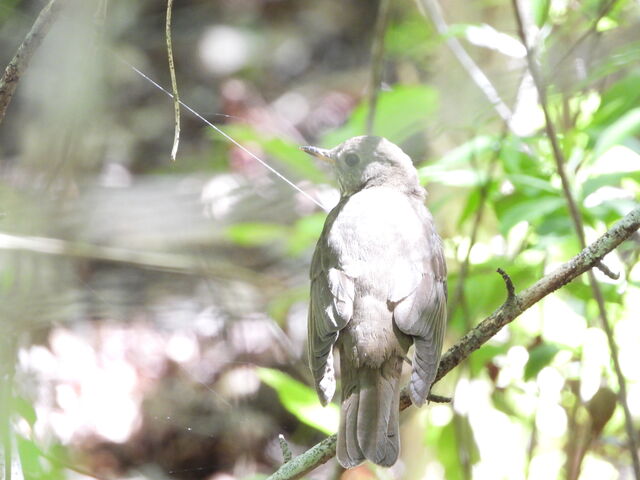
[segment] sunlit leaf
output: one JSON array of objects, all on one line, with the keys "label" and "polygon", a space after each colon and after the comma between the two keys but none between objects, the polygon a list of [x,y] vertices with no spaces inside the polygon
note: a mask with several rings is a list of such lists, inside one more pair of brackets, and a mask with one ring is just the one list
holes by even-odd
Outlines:
[{"label": "sunlit leaf", "polygon": [[541,27],[545,24],[548,18],[551,0],[532,0],[532,7],[533,19],[536,26]]},{"label": "sunlit leaf", "polygon": [[[424,130],[432,121],[438,105],[438,96],[436,90],[427,86],[407,86],[397,85],[390,91],[383,91],[379,93],[374,126],[374,134],[383,136],[395,143],[400,144],[413,135]],[[332,147],[351,137],[365,134],[365,127],[367,115],[369,110],[367,101],[363,100],[353,111],[350,118],[344,126],[325,135],[321,144],[327,147]]]},{"label": "sunlit leaf", "polygon": [[330,404],[326,407],[322,407],[314,390],[292,378],[288,375],[278,370],[266,368],[258,368],[258,374],[261,380],[276,391],[284,407],[302,422],[327,434],[336,433],[339,422],[339,408],[334,404]]},{"label": "sunlit leaf", "polygon": [[627,112],[609,126],[603,130],[598,140],[594,149],[593,156],[597,158],[613,146],[621,143],[627,138],[640,132],[640,106]]},{"label": "sunlit leaf", "polygon": [[529,351],[529,358],[524,369],[524,380],[529,380],[533,378],[545,367],[549,365],[555,356],[560,350],[558,346],[550,343],[541,343]]},{"label": "sunlit leaf", "polygon": [[520,41],[508,34],[499,31],[487,24],[476,25],[472,24],[451,24],[447,33],[457,36],[464,36],[468,42],[474,45],[497,51],[505,55],[516,58],[523,58],[526,54],[526,50]]},{"label": "sunlit leaf", "polygon": [[613,187],[620,185],[621,181],[625,179],[631,179],[637,182],[640,182],[640,169],[634,172],[613,173],[600,175],[590,178],[582,184],[582,196],[586,197],[604,186]]}]

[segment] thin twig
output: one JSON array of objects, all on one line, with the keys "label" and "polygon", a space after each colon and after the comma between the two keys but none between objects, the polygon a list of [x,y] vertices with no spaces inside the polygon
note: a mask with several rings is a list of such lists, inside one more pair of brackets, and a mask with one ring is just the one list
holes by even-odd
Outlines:
[{"label": "thin twig", "polygon": [[[511,322],[526,310],[546,296],[565,285],[590,269],[600,260],[636,231],[640,226],[640,208],[636,208],[617,223],[601,237],[570,260],[543,277],[530,287],[513,297],[515,301],[506,302],[491,315],[464,336],[442,356],[436,379],[439,380],[490,339],[506,325]],[[336,435],[332,435],[289,462],[269,477],[268,480],[285,480],[299,478],[335,456]],[[412,404],[406,387],[401,391],[400,404],[401,411],[407,408]]]},{"label": "thin twig", "polygon": [[278,437],[279,443],[283,457],[283,463],[285,463],[289,462],[292,458],[292,453],[288,444],[283,434],[279,434]]},{"label": "thin twig", "polygon": [[[519,35],[527,53],[528,66],[538,94],[540,104],[545,117],[545,130],[550,141],[557,170],[560,177],[564,194],[577,237],[582,248],[586,245],[582,217],[572,194],[569,180],[564,167],[565,163],[564,155],[559,145],[558,138],[553,121],[548,108],[546,89],[539,72],[532,50],[528,44],[523,22],[518,5],[518,0],[512,0],[513,8]],[[626,387],[626,381],[622,372],[619,361],[618,349],[607,316],[606,308],[601,290],[593,272],[589,271],[588,277],[591,288],[599,310],[602,327],[607,337],[615,372],[619,385],[618,399],[623,408],[630,452],[636,480],[640,480],[640,462],[638,455],[633,418],[628,406]],[[611,273],[608,268],[602,268],[602,262],[598,261],[594,264],[606,274]]]},{"label": "thin twig", "polygon": [[515,297],[515,289],[512,281],[510,277],[502,268],[498,268],[496,271],[501,275],[505,284],[507,291],[507,298],[506,302],[514,301],[513,300]]},{"label": "thin twig", "polygon": [[468,54],[458,39],[450,35],[449,28],[443,16],[439,3],[435,0],[416,0],[420,11],[425,17],[429,16],[439,34],[443,36],[447,45],[461,65],[467,72],[473,81],[489,101],[495,110],[509,127],[512,115],[510,108],[506,105],[489,79]]},{"label": "thin twig", "polygon": [[179,145],[180,135],[180,102],[173,57],[171,28],[172,14],[173,0],[167,0],[166,20],[165,29],[166,41],[169,67],[172,87],[174,110],[174,117],[175,121],[174,130],[174,136],[173,145],[171,153],[171,160],[175,161]]},{"label": "thin twig", "polygon": [[366,123],[366,131],[368,135],[372,135],[376,113],[378,93],[382,79],[382,72],[384,53],[384,42],[385,34],[388,22],[391,0],[380,0],[378,15],[374,29],[374,35],[372,45],[372,59],[371,76],[369,88],[369,98],[368,100],[369,106]]},{"label": "thin twig", "polygon": [[6,68],[0,80],[0,122],[1,124],[22,75],[28,66],[33,55],[40,45],[60,11],[66,0],[50,0],[48,4],[41,10],[31,29],[19,47],[16,53]]}]

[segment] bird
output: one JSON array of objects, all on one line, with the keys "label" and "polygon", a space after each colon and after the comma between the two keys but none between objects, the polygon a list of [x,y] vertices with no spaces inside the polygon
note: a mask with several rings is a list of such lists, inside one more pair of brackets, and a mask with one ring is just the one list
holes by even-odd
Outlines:
[{"label": "bird", "polygon": [[409,394],[413,404],[420,406],[425,403],[438,368],[446,325],[447,281],[443,244],[435,229],[432,217],[425,205],[426,192],[419,182],[417,172],[409,156],[399,147],[385,138],[376,136],[356,136],[330,150],[306,145],[300,150],[332,164],[342,193],[339,202],[328,214],[313,254],[310,269],[310,301],[308,319],[308,361],[320,402],[326,407],[335,394],[334,346],[339,350],[342,394],[336,452],[338,461],[344,468],[352,468],[367,460],[385,467],[395,465],[400,451],[399,424],[399,399],[401,370],[410,346],[414,346]]}]

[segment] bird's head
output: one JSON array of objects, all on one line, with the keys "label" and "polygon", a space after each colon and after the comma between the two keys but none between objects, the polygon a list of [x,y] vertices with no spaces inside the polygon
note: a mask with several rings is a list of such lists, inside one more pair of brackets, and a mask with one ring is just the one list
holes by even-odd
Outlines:
[{"label": "bird's head", "polygon": [[419,185],[416,170],[410,158],[399,147],[383,137],[373,136],[359,136],[348,139],[332,149],[325,149],[309,146],[301,147],[302,151],[331,163],[334,167],[343,196],[352,194],[362,189],[377,186],[387,186],[398,189],[409,194],[422,195],[424,191]]}]

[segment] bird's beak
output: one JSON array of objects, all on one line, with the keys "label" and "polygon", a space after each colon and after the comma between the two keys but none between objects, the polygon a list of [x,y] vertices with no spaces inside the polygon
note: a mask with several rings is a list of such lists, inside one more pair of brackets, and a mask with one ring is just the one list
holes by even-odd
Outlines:
[{"label": "bird's beak", "polygon": [[320,148],[312,146],[303,146],[299,149],[326,162],[333,164],[336,162],[331,156],[330,150]]}]

